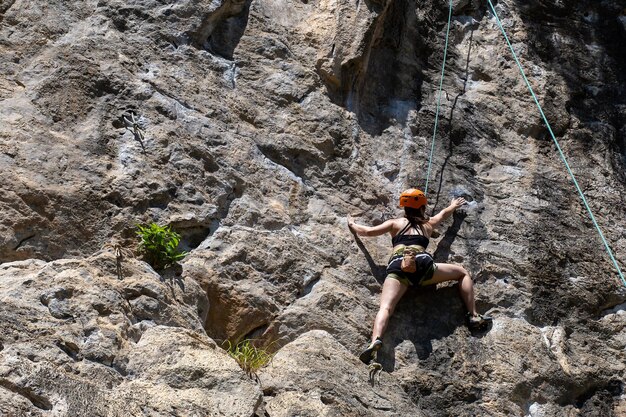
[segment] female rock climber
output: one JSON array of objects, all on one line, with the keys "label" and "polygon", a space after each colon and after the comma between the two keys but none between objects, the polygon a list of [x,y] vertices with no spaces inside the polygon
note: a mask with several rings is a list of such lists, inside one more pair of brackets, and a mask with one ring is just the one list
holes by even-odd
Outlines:
[{"label": "female rock climber", "polygon": [[393,251],[387,267],[387,275],[383,285],[379,309],[373,327],[371,344],[360,355],[361,362],[369,363],[375,352],[381,348],[383,335],[385,331],[390,317],[400,299],[410,286],[424,286],[457,279],[461,296],[468,311],[467,323],[470,328],[480,328],[492,319],[478,314],[475,305],[472,279],[467,271],[461,266],[444,263],[435,263],[430,255],[425,252],[434,229],[444,220],[451,216],[453,212],[467,202],[462,198],[456,198],[451,201],[450,205],[431,218],[425,214],[427,199],[422,191],[415,189],[408,189],[401,193],[399,206],[405,209],[405,217],[388,220],[377,226],[372,227],[356,224],[349,214],[347,219],[350,230],[359,236],[377,236],[388,233],[392,236]]}]

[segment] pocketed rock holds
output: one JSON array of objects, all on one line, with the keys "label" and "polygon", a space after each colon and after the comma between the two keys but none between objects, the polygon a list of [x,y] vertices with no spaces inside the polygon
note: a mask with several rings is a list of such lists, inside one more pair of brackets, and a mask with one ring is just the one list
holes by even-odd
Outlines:
[{"label": "pocketed rock holds", "polygon": [[[0,415],[16,416],[52,414],[62,416],[204,415],[240,417],[252,416],[262,405],[262,395],[258,386],[249,379],[236,363],[205,334],[198,311],[208,308],[206,295],[192,279],[164,280],[144,263],[128,258],[123,264],[124,280],[117,279],[115,257],[107,252],[84,260],[64,260],[48,263],[32,260],[0,264],[0,314],[2,318],[0,338]],[[154,315],[143,304],[157,305],[160,311]]]},{"label": "pocketed rock holds", "polygon": [[403,391],[395,377],[383,371],[380,382],[370,383],[368,368],[326,331],[314,330],[304,334],[282,348],[273,359],[270,365],[260,371],[259,376],[263,383],[266,400],[266,410],[271,417],[310,416],[370,416],[374,417],[401,416],[423,416],[419,409]]},{"label": "pocketed rock holds", "polygon": [[[194,412],[172,396],[187,389],[216,396],[203,376],[185,372],[178,382],[163,363],[138,373],[142,361],[127,349],[152,355],[146,340],[153,340],[175,367],[189,364],[177,354],[193,331],[216,340],[262,337],[277,351],[311,330],[323,329],[350,352],[357,354],[369,340],[389,252],[389,236],[355,241],[345,225],[345,213],[360,212],[364,222],[379,224],[394,214],[399,190],[425,184],[446,29],[447,1],[257,0],[243,3],[232,0],[0,1],[0,262],[42,259],[0,267],[0,407],[26,407],[0,413],[97,415],[105,404],[132,413],[145,402],[112,392],[130,378],[156,403],[160,386],[180,414],[212,415],[220,406]],[[431,209],[439,210],[456,189],[472,196],[479,208],[446,224],[428,248],[438,262],[461,264],[474,276],[478,311],[494,316],[494,327],[485,335],[472,335],[463,324],[464,309],[455,284],[408,291],[391,319],[379,361],[403,384],[396,394],[409,396],[430,417],[463,416],[624,415],[624,369],[626,296],[567,175],[493,17],[484,1],[455,0],[432,171]],[[495,6],[547,116],[622,267],[626,256],[625,156],[626,148],[626,72],[623,0],[548,0],[531,2],[499,1]],[[123,262],[122,280],[115,278],[115,259],[108,254],[84,260],[116,237],[125,248],[135,242],[134,225],[152,221],[173,225],[189,252],[180,277],[161,279],[137,261]],[[325,381],[338,396],[319,396],[328,410],[347,404],[367,409],[337,382]],[[252,416],[259,390],[228,377],[244,390],[231,409]],[[132,111],[146,133],[141,145],[123,123]],[[282,390],[281,400],[293,396],[302,411],[321,407],[295,391]],[[272,417],[281,413],[278,400],[266,391]],[[340,354],[338,368],[347,370],[356,358]],[[146,409],[146,414],[172,416],[171,408]],[[273,387],[291,384],[272,372]],[[213,360],[234,363],[216,348]],[[306,357],[298,356],[305,370],[313,366]],[[304,377],[285,373],[303,385]]]}]

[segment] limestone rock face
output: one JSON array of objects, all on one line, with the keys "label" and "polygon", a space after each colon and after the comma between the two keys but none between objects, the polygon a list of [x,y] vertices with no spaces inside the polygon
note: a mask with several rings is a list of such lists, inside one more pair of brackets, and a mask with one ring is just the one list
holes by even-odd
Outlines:
[{"label": "limestone rock face", "polygon": [[209,415],[250,416],[261,406],[261,391],[228,355],[206,336],[199,318],[208,306],[205,294],[194,280],[179,278],[163,279],[143,263],[131,259],[123,263],[123,281],[116,276],[116,258],[107,252],[84,260],[62,260],[49,263],[33,260],[3,264],[0,269],[3,327],[0,356],[0,410],[3,415],[45,415],[52,412],[58,415]]},{"label": "limestone rock face", "polygon": [[419,409],[402,390],[398,381],[391,375],[387,373],[368,375],[368,369],[353,355],[336,341],[328,332],[315,330],[305,333],[284,347],[276,354],[271,363],[259,375],[263,385],[266,399],[266,412],[272,416],[337,416],[348,415],[371,416],[398,416],[409,415],[418,417],[422,415]]},{"label": "limestone rock face", "polygon": [[[361,415],[620,416],[626,411],[626,294],[528,91],[487,3],[473,0],[455,0],[431,174],[428,170],[448,10],[447,1],[403,0],[344,1],[224,0],[61,1],[11,0],[0,2],[0,407],[1,415],[106,415],[105,405],[112,415]],[[626,12],[620,0],[546,0],[531,2],[493,2],[555,135],[622,270],[626,268],[626,53]],[[464,325],[464,308],[454,283],[409,291],[397,307],[381,349],[383,392],[366,385],[367,369],[353,357],[368,343],[390,247],[389,236],[354,238],[346,228],[345,215],[351,211],[360,223],[377,224],[398,214],[396,200],[404,187],[424,188],[428,177],[429,213],[443,209],[452,196],[463,195],[473,202],[450,218],[428,248],[437,261],[463,265],[474,278],[478,309],[495,317],[492,330],[471,334]],[[120,265],[110,249],[114,240],[128,250],[136,246],[135,225],[152,221],[170,225],[182,235],[182,248],[190,252],[179,269],[157,274],[140,261],[127,256]],[[222,342],[254,338],[278,355],[257,381],[247,377],[222,349]],[[345,386],[354,383],[356,396]]]}]

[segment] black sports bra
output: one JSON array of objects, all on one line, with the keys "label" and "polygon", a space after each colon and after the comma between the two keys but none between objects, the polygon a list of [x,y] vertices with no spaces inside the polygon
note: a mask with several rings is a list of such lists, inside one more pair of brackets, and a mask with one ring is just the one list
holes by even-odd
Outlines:
[{"label": "black sports bra", "polygon": [[420,225],[419,230],[416,227],[416,231],[422,232],[422,234],[409,235],[405,234],[409,229],[413,227],[409,221],[406,226],[396,235],[392,237],[392,243],[394,247],[402,244],[406,246],[413,245],[418,245],[427,248],[429,243],[429,239],[425,236],[423,230]]}]

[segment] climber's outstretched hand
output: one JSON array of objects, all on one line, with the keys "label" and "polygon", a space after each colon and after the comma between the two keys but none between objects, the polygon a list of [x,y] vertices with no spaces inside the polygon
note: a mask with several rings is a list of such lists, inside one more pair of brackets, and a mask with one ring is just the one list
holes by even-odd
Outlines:
[{"label": "climber's outstretched hand", "polygon": [[350,230],[353,234],[356,234],[356,231],[354,227],[355,225],[354,219],[351,214],[348,214],[347,217],[347,223]]},{"label": "climber's outstretched hand", "polygon": [[467,203],[467,202],[464,197],[459,197],[451,200],[450,207],[451,207],[455,210],[459,208],[463,205]]}]

